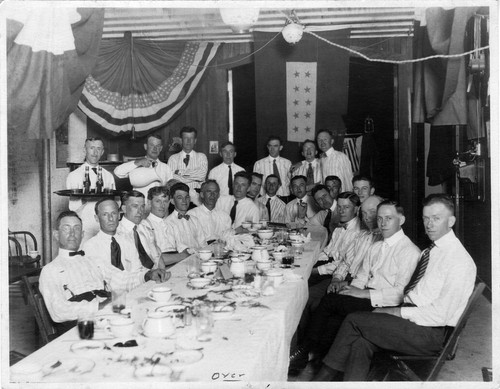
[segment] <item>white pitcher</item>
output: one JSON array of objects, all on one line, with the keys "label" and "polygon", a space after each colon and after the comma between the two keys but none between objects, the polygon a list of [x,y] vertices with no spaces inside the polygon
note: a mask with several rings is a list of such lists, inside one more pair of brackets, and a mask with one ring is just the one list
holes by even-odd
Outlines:
[{"label": "white pitcher", "polygon": [[238,277],[241,278],[245,276],[245,262],[243,259],[237,258],[232,258],[231,261],[230,270],[234,277]]},{"label": "white pitcher", "polygon": [[172,316],[169,312],[164,312],[160,311],[156,312],[148,312],[148,317],[144,319],[142,326],[143,326],[144,333],[147,337],[160,338],[167,337],[171,335],[175,332],[175,327]]},{"label": "white pitcher", "polygon": [[253,249],[252,258],[255,262],[259,262],[268,261],[269,259],[269,254],[267,250],[264,246],[255,246]]}]

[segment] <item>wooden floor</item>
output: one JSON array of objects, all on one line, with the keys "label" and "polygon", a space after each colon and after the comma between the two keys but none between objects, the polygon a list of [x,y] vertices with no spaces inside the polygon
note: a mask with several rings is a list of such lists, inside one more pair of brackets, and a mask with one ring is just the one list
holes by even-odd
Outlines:
[{"label": "wooden floor", "polygon": [[[483,381],[481,368],[492,366],[492,341],[491,337],[492,319],[492,305],[483,295],[471,316],[462,334],[456,356],[454,360],[446,362],[438,377],[438,381]],[[35,334],[34,318],[28,306],[25,305],[18,288],[10,286],[9,329],[10,351],[15,351],[27,355],[36,350],[37,346],[37,340]],[[312,372],[306,369],[298,377],[289,377],[289,381],[310,381]]]}]

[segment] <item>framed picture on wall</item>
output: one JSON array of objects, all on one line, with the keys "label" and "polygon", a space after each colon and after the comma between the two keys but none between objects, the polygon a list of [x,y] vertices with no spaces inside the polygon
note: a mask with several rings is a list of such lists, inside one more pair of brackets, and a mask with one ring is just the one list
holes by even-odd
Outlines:
[{"label": "framed picture on wall", "polygon": [[217,141],[210,141],[209,152],[211,154],[218,154],[219,152],[219,142]]}]

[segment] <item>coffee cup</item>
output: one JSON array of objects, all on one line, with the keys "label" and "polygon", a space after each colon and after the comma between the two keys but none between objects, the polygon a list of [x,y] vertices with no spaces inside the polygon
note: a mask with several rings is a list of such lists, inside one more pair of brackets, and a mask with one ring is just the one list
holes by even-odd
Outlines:
[{"label": "coffee cup", "polygon": [[157,286],[148,292],[148,297],[157,302],[166,302],[170,299],[172,294],[172,290],[170,288],[163,286]]},{"label": "coffee cup", "polygon": [[110,321],[110,327],[111,331],[115,337],[128,337],[132,335],[133,330],[134,326],[134,322],[132,319],[125,317],[120,317]]},{"label": "coffee cup", "polygon": [[201,268],[204,273],[212,273],[216,271],[217,269],[217,265],[215,262],[211,261],[206,261],[201,264]]},{"label": "coffee cup", "polygon": [[252,223],[250,222],[246,222],[246,221],[242,223],[241,226],[246,229],[249,229],[252,225]]}]

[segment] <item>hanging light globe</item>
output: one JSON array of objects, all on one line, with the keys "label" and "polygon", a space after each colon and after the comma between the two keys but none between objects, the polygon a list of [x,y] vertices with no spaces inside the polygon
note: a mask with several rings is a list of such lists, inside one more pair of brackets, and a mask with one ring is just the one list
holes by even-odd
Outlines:
[{"label": "hanging light globe", "polygon": [[291,44],[295,44],[301,40],[303,34],[304,28],[304,26],[300,24],[293,22],[292,22],[287,25],[286,25],[282,31],[283,38],[289,43]]},{"label": "hanging light globe", "polygon": [[233,32],[239,34],[248,33],[257,21],[259,16],[259,8],[220,8],[220,12],[223,22],[230,27]]}]

